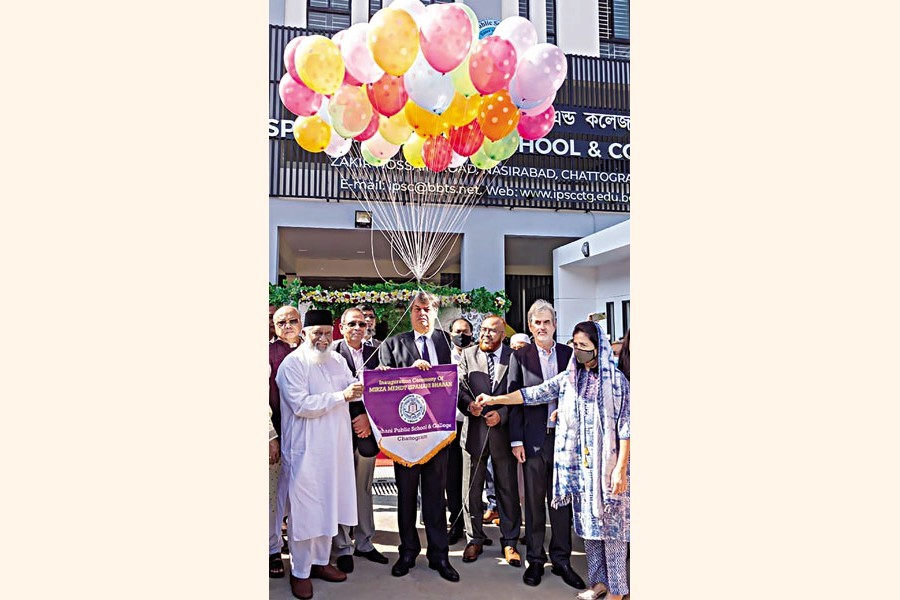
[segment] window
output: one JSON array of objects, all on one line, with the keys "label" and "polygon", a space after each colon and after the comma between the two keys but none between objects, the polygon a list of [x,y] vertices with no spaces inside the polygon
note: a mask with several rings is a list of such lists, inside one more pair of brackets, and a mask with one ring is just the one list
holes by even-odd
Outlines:
[{"label": "window", "polygon": [[350,12],[350,0],[309,0],[308,6],[307,29],[314,29],[334,31],[336,32],[350,27],[351,23]]},{"label": "window", "polygon": [[630,54],[629,48],[630,34],[630,0],[598,0],[599,24],[599,34],[601,41],[601,56],[629,58]]},{"label": "window", "polygon": [[606,316],[607,332],[611,341],[615,341],[617,339],[615,327],[615,302],[606,302]]},{"label": "window", "polygon": [[623,300],[622,303],[623,330],[623,335],[629,331],[630,325],[630,300]]},{"label": "window", "polygon": [[530,17],[530,0],[519,0],[518,5],[519,3],[519,13],[518,11],[519,16],[529,19]]},{"label": "window", "polygon": [[376,12],[382,8],[382,0],[369,0],[369,15],[370,19]]},{"label": "window", "polygon": [[547,43],[556,44],[557,35],[556,18],[556,0],[546,0],[546,29],[547,33],[546,38]]}]

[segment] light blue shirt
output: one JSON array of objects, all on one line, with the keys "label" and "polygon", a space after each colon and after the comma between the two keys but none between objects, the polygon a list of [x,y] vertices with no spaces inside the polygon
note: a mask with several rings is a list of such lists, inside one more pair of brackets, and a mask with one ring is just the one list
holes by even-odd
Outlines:
[{"label": "light blue shirt", "polygon": [[[558,364],[555,349],[555,344],[553,344],[548,352],[536,344],[544,381],[548,381],[558,374]],[[557,399],[548,403],[548,411],[547,428],[555,428],[556,423],[550,420],[550,415],[557,409],[558,403]]]}]

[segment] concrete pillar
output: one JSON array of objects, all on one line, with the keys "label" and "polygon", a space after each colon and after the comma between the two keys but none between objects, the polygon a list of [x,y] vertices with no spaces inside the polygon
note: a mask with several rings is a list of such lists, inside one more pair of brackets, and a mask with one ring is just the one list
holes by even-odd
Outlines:
[{"label": "concrete pillar", "polygon": [[504,236],[498,232],[497,223],[484,219],[469,219],[462,239],[461,260],[461,288],[465,291],[480,287],[484,287],[491,291],[498,291],[505,289],[505,261]]}]

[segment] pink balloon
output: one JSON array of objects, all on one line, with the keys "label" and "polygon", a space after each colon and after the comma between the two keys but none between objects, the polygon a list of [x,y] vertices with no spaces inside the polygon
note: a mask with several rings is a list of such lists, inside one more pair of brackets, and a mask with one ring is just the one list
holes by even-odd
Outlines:
[{"label": "pink balloon", "polygon": [[514,46],[507,40],[494,36],[489,36],[476,42],[473,46],[469,64],[469,74],[473,85],[480,94],[488,95],[507,88],[510,80],[516,71],[517,58]]},{"label": "pink balloon", "polygon": [[555,99],[556,94],[555,92],[548,97],[547,97],[531,108],[520,108],[520,116],[532,116],[537,115],[543,112],[552,105]]},{"label": "pink balloon", "polygon": [[557,91],[565,80],[567,73],[567,63],[564,53],[555,45],[544,43],[535,46],[526,51],[520,59],[516,74],[518,95],[525,101],[532,101],[545,98]]},{"label": "pink balloon", "polygon": [[420,46],[423,55],[431,67],[440,73],[445,74],[459,66],[468,54],[472,43],[472,24],[468,16],[464,11],[453,4],[433,4],[426,7],[420,28]]},{"label": "pink balloon", "polygon": [[328,112],[331,117],[331,124],[340,135],[347,138],[356,136],[365,131],[371,120],[374,112],[365,92],[359,87],[342,85],[332,97],[329,103]]},{"label": "pink balloon", "polygon": [[352,139],[362,142],[367,140],[374,136],[378,129],[380,122],[380,116],[378,112],[373,110],[372,118],[364,131]]},{"label": "pink balloon", "polygon": [[364,146],[376,157],[383,160],[392,158],[397,153],[401,146],[392,144],[383,138],[380,133],[376,132],[373,137],[363,143]]},{"label": "pink balloon", "polygon": [[548,134],[555,124],[555,110],[552,105],[540,114],[532,116],[520,116],[519,122],[517,126],[518,132],[522,139],[531,140],[535,140],[543,137]]},{"label": "pink balloon", "polygon": [[385,73],[379,80],[372,84],[367,85],[366,90],[371,104],[376,111],[387,117],[392,116],[403,110],[407,102],[408,98],[404,83],[403,76],[395,76]]},{"label": "pink balloon", "polygon": [[301,82],[295,81],[289,73],[285,73],[279,84],[279,95],[284,106],[290,111],[298,116],[305,117],[314,115],[319,109],[321,105],[323,97],[309,88]]},{"label": "pink balloon", "polygon": [[303,83],[296,69],[295,62],[295,51],[298,45],[304,40],[306,36],[299,36],[292,39],[286,46],[284,52],[284,62],[287,73],[289,73],[293,79],[299,83]]},{"label": "pink balloon", "polygon": [[507,40],[511,42],[515,48],[517,56],[520,57],[529,49],[537,44],[538,38],[534,25],[528,20],[520,16],[513,16],[503,19],[493,32],[493,35]]},{"label": "pink balloon", "polygon": [[368,23],[357,23],[348,29],[341,40],[340,48],[346,71],[350,73],[353,78],[362,83],[373,83],[383,76],[384,72],[376,63],[367,45],[367,39]]},{"label": "pink balloon", "polygon": [[346,154],[350,150],[352,143],[352,139],[346,139],[340,136],[336,131],[332,131],[331,139],[329,145],[324,149],[325,154],[333,158],[337,158]]}]

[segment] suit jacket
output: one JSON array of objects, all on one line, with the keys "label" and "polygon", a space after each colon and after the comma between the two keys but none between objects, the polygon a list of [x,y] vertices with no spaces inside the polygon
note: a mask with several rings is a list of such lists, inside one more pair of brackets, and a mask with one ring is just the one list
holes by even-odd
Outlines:
[{"label": "suit jacket", "polygon": [[[500,360],[495,364],[496,384],[489,379],[486,354],[478,349],[477,344],[463,350],[458,367],[459,383],[458,408],[466,416],[462,431],[462,443],[468,453],[473,456],[479,456],[483,447],[486,451],[485,440],[489,429],[495,430],[491,435],[491,447],[498,451],[510,452],[510,443],[508,425],[509,407],[501,405],[486,407],[479,418],[471,415],[468,410],[470,404],[482,393],[494,395],[505,394],[507,390],[509,364],[513,352],[507,345],[501,345]],[[484,417],[488,412],[497,412],[500,416],[500,423],[492,428],[487,427]]]},{"label": "suit jacket", "polygon": [[[387,338],[377,348],[379,363],[391,368],[398,368],[411,367],[413,363],[421,358],[419,349],[415,342],[415,334],[412,330]],[[431,337],[437,354],[437,363],[432,360],[432,364],[451,364],[451,343],[447,332],[435,329]]]},{"label": "suit jacket", "polygon": [[[366,438],[359,438],[354,430],[353,435],[353,446],[354,450],[358,449],[361,455],[367,457],[374,457],[380,452],[374,434]],[[354,376],[361,380],[363,373],[357,372],[350,349],[345,340],[341,339],[332,344],[332,349],[343,357]],[[363,344],[362,348],[364,367],[371,369],[377,366],[377,362],[376,349],[370,346]],[[361,414],[366,414],[364,403],[360,401],[348,402],[351,420]]]},{"label": "suit jacket", "polygon": [[[548,405],[522,406],[513,404],[510,408],[509,422],[510,442],[523,442],[527,457],[537,455],[542,447],[546,434],[548,415]],[[522,388],[541,384],[544,380],[536,344],[531,343],[514,352],[509,364],[508,392],[516,391]],[[556,343],[555,348],[558,372],[565,370],[571,358],[573,350],[567,345]]]}]

